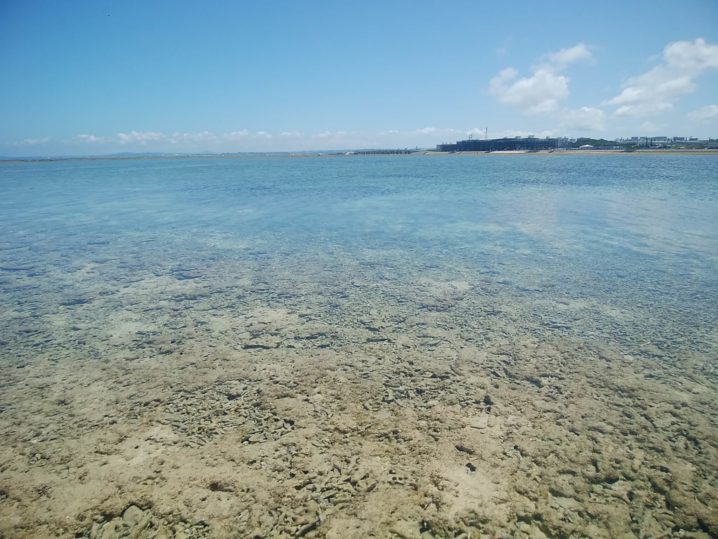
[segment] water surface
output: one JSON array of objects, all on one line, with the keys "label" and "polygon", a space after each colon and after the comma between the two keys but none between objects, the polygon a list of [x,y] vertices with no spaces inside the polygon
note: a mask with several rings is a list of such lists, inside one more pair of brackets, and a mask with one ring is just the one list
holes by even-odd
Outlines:
[{"label": "water surface", "polygon": [[[263,271],[271,282],[271,267],[301,268],[307,281],[318,272],[330,272],[338,284],[358,273],[380,291],[387,281],[409,285],[419,275],[473,279],[482,274],[496,289],[496,295],[506,294],[542,319],[547,317],[581,334],[617,340],[630,349],[649,341],[671,353],[683,350],[706,352],[716,345],[717,312],[711,298],[718,297],[718,159],[714,156],[508,156],[484,158],[372,157],[113,160],[7,163],[0,168],[0,214],[4,316],[12,305],[13,324],[5,324],[5,339],[17,343],[12,329],[43,314],[70,314],[61,303],[75,296],[110,305],[128,267],[133,280],[148,274],[177,276],[178,268],[185,268],[197,279],[210,276],[218,263],[273,261]],[[594,308],[567,322],[550,304],[558,300],[590,302]],[[322,301],[329,306],[336,290],[325,290]]]},{"label": "water surface", "polygon": [[718,338],[718,155],[514,155],[474,157],[376,156],[135,159],[0,163],[0,432],[0,534],[97,538],[165,529],[165,536],[403,537],[514,536],[718,536],[718,430],[716,363]]}]

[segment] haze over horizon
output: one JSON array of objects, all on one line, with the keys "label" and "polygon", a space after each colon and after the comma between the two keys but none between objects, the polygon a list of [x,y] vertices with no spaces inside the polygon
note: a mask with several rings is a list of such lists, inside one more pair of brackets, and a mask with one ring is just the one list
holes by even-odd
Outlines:
[{"label": "haze over horizon", "polygon": [[709,0],[584,4],[561,2],[546,7],[523,1],[496,10],[475,2],[455,2],[449,10],[440,2],[291,3],[285,0],[268,4],[225,2],[92,2],[84,0],[57,4],[8,0],[0,4],[0,156],[91,155],[125,152],[214,152],[323,150],[349,148],[429,147],[471,135],[495,137],[522,135],[608,138],[656,135],[718,137],[718,3]]}]

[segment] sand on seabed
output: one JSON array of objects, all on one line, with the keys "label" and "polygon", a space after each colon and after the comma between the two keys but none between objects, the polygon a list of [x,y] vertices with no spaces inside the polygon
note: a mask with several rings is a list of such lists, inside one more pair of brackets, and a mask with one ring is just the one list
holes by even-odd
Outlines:
[{"label": "sand on seabed", "polygon": [[[3,360],[0,364],[0,535],[7,537],[422,537],[706,537],[718,535],[716,379],[710,357],[683,355],[678,362],[669,350],[641,343],[631,355],[612,342],[590,341],[572,335],[567,325],[539,323],[488,277],[472,274],[449,280],[422,275],[381,285],[361,271],[324,272],[286,266],[270,275],[267,264],[248,268],[220,261],[199,276],[186,269],[165,275],[119,268],[92,297],[39,296],[32,320],[10,311],[2,313]],[[566,301],[559,306],[570,314],[600,307]],[[32,278],[15,271],[6,285],[21,288]]]}]

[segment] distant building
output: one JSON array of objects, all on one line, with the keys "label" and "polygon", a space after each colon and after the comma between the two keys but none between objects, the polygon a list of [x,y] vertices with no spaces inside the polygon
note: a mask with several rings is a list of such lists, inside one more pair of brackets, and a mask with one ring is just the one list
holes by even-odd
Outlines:
[{"label": "distant building", "polygon": [[480,152],[503,151],[535,151],[556,149],[559,145],[559,139],[551,138],[540,139],[533,137],[522,138],[518,137],[516,138],[507,138],[486,140],[474,139],[462,140],[452,144],[447,143],[437,145],[437,151],[446,152],[451,152],[474,151]]}]

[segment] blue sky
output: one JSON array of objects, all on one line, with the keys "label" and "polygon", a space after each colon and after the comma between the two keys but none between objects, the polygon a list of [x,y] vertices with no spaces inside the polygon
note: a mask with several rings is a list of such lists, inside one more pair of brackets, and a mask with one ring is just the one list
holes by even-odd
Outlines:
[{"label": "blue sky", "polygon": [[400,1],[331,2],[325,1],[222,2],[218,1],[68,1],[0,0],[0,155],[95,154],[136,151],[259,151],[378,147],[430,146],[488,130],[490,137],[524,134],[607,137],[664,135],[718,137],[718,4],[715,0],[566,2]]}]

